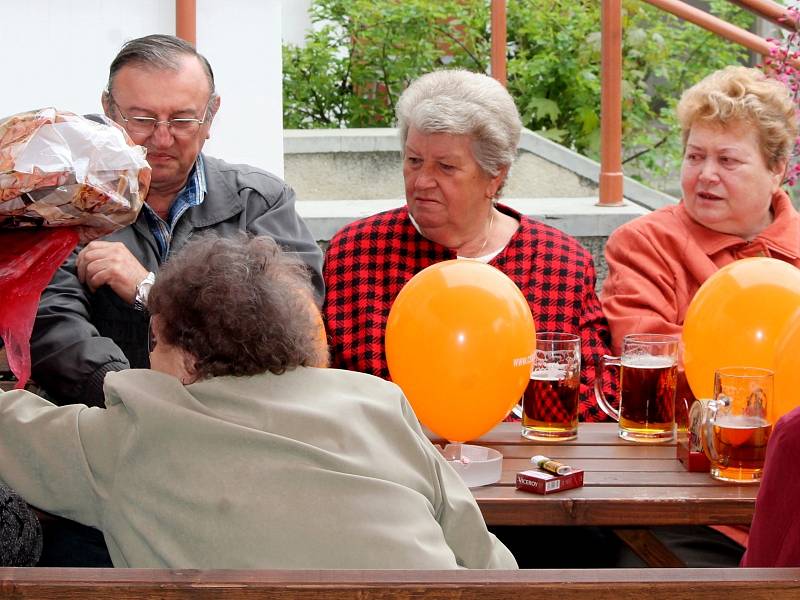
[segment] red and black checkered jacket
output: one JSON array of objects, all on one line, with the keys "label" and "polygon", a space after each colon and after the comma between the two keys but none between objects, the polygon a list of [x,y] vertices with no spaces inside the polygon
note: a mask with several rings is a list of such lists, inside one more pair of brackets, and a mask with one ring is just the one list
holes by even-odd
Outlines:
[{"label": "red and black checkered jacket", "polygon": [[[323,311],[330,343],[332,366],[371,374],[390,379],[384,351],[384,332],[391,305],[401,289],[417,272],[440,261],[457,258],[455,252],[423,237],[410,222],[407,209],[403,207],[374,215],[346,226],[332,239],[326,255],[324,273],[327,290]],[[609,353],[609,329],[595,292],[595,272],[592,257],[576,240],[554,228],[528,218],[505,206],[498,205],[498,209],[520,221],[520,226],[505,249],[490,262],[514,281],[529,301],[537,331],[555,331],[579,334],[581,338],[582,358],[580,419],[587,421],[606,421],[606,416],[595,403],[593,390],[595,365],[600,355]],[[613,374],[604,375],[604,388],[611,399],[615,396]]]}]

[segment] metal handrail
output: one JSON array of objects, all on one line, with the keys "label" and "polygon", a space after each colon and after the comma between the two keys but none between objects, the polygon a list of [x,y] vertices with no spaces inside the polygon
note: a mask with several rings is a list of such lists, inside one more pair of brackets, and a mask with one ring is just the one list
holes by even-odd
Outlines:
[{"label": "metal handrail", "polygon": [[727,0],[731,3],[751,11],[777,25],[789,30],[795,30],[797,26],[796,20],[787,12],[786,7],[770,0]]},{"label": "metal handrail", "polygon": [[691,22],[728,40],[739,44],[761,55],[768,55],[771,45],[763,38],[704,11],[686,4],[680,0],[644,0],[645,2],[672,14],[684,20]]},{"label": "metal handrail", "polygon": [[[622,52],[621,0],[602,0],[601,11],[602,28],[601,77],[601,151],[598,206],[619,206],[623,201],[623,185],[621,132],[622,128],[621,112]],[[764,56],[769,55],[774,45],[763,38],[706,12],[686,4],[680,0],[643,0],[650,4]],[[493,76],[506,86],[506,0],[491,0],[491,35],[492,39],[491,70]],[[796,31],[798,24],[785,7],[770,0],[727,0],[787,29]],[[795,60],[790,61],[800,69],[800,64]]]},{"label": "metal handrail", "polygon": [[507,83],[506,56],[507,27],[506,18],[506,0],[491,0],[491,75],[506,87]]},{"label": "metal handrail", "polygon": [[176,18],[176,36],[196,46],[196,0],[175,0]]},{"label": "metal handrail", "polygon": [[620,206],[623,202],[622,139],[622,18],[621,0],[603,0],[601,11],[602,30],[601,35],[601,166],[599,178],[599,199],[598,206]]},{"label": "metal handrail", "polygon": [[[602,0],[602,13],[603,29],[601,83],[601,154],[600,185],[598,206],[617,206],[623,201],[622,185],[617,186],[615,181],[622,180],[621,118],[617,122],[617,115],[621,115],[621,17],[622,12],[620,0]],[[762,55],[768,55],[773,45],[761,37],[678,0],[644,0],[652,5],[693,23]],[[728,0],[790,30],[797,26],[784,7],[768,0]],[[615,183],[603,185],[603,181]]]}]

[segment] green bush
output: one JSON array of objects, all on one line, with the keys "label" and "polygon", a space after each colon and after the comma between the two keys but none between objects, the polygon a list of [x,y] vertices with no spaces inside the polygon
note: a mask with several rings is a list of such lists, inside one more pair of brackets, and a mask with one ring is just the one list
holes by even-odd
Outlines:
[{"label": "green bush", "polygon": [[307,36],[305,48],[287,45],[283,49],[284,128],[342,127],[386,127],[393,125],[395,101],[409,82],[425,72],[445,66],[466,68],[475,71],[485,71],[489,58],[490,39],[486,21],[488,14],[484,0],[316,0],[311,7],[311,20],[318,28]]},{"label": "green bush", "polygon": [[[308,35],[305,47],[284,46],[284,126],[288,128],[338,127],[383,127],[393,125],[395,101],[407,84],[419,75],[437,68],[459,67],[486,73],[490,58],[489,1],[479,0],[315,0],[310,13],[316,29]],[[594,159],[599,157],[600,133],[600,2],[596,0],[515,0],[507,4],[509,90],[515,98],[526,127]],[[747,50],[637,0],[623,2],[623,142],[626,170],[650,182],[674,170],[680,159],[680,140],[674,120],[674,107],[682,91],[709,73],[728,64],[743,62],[748,58]],[[711,0],[711,12],[748,29],[753,17],[723,0]]]}]

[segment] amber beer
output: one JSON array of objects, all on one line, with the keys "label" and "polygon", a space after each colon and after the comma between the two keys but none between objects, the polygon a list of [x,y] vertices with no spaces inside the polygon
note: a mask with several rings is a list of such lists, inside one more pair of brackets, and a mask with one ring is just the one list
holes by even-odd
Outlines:
[{"label": "amber beer", "polygon": [[677,362],[670,356],[636,356],[623,358],[621,364],[621,403],[619,424],[626,437],[657,440],[661,438],[672,439],[675,413],[675,395],[677,379]]},{"label": "amber beer", "polygon": [[704,450],[711,463],[711,475],[717,479],[742,483],[757,483],[761,479],[766,450],[772,427],[768,417],[774,391],[774,372],[768,369],[746,366],[719,367],[715,372],[714,398],[704,403],[700,430]]},{"label": "amber beer", "polygon": [[578,408],[580,375],[577,371],[569,376],[563,371],[560,378],[547,371],[533,372],[523,396],[523,433],[526,437],[541,438],[570,439],[576,435],[578,423]]},{"label": "amber beer", "polygon": [[761,478],[768,442],[773,426],[764,417],[735,414],[724,414],[713,420],[712,442],[716,451],[716,459],[711,459],[711,473],[715,478],[727,481],[744,482],[757,481]]},{"label": "amber beer", "polygon": [[577,437],[579,392],[581,360],[580,347],[580,338],[574,334],[558,332],[539,332],[536,336],[536,350],[532,361],[531,376],[522,399],[522,435],[528,439],[547,441],[573,439]]},{"label": "amber beer", "polygon": [[616,367],[620,369],[619,410],[607,401],[602,388],[602,377],[595,378],[595,397],[600,408],[607,414],[619,422],[619,436],[624,439],[637,442],[650,443],[666,442],[673,438],[679,338],[675,336],[645,333],[624,335],[621,356],[602,356],[599,361],[599,373],[605,372],[608,367]]}]

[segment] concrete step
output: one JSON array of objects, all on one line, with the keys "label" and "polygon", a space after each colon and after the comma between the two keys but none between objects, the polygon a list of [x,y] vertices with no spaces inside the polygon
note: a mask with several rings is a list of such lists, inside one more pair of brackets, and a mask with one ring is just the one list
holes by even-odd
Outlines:
[{"label": "concrete step", "polygon": [[[366,200],[400,198],[404,195],[399,137],[395,128],[345,129],[285,130],[284,138],[285,179],[295,190],[301,200]],[[598,195],[599,164],[528,130],[523,130],[517,157],[502,196],[509,198],[584,198]],[[676,199],[628,178],[624,179],[624,194],[627,199],[646,208],[653,209],[676,202]]]}]

